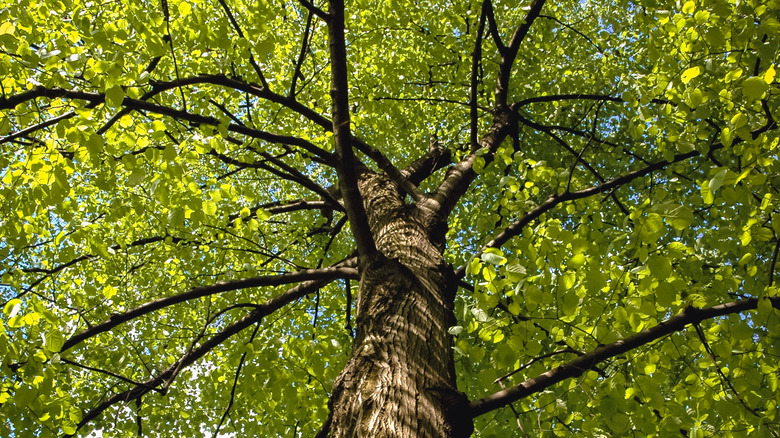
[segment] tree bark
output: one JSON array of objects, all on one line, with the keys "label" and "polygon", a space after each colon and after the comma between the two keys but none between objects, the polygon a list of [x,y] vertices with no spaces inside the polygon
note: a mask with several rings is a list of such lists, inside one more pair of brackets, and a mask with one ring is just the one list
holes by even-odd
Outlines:
[{"label": "tree bark", "polygon": [[447,330],[454,322],[453,306],[455,282],[451,267],[442,257],[445,228],[441,219],[424,208],[425,203],[406,205],[397,186],[384,176],[364,173],[358,186],[364,199],[371,232],[382,256],[362,267],[357,306],[356,335],[351,359],[336,381],[330,401],[331,417],[323,432],[332,437],[465,437],[471,434],[473,425],[465,410],[467,399],[456,388],[451,338]]}]

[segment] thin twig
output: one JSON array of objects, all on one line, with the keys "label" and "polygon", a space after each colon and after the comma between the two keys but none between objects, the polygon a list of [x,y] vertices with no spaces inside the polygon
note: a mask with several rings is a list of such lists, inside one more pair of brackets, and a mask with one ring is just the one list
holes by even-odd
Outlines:
[{"label": "thin twig", "polygon": [[773,436],[778,437],[777,433],[773,430],[762,416],[748,405],[741,395],[736,390],[731,382],[721,369],[717,362],[717,357],[706,339],[705,334],[698,323],[693,323],[696,332],[705,349],[713,363],[718,374],[722,381],[731,391],[738,400],[742,406],[752,414],[761,420]]},{"label": "thin twig", "polygon": [[[247,355],[247,351],[244,351],[241,357],[239,364],[236,369],[234,380],[231,390],[229,403],[224,412],[212,436],[214,438],[218,436],[220,430],[234,403],[237,385],[241,370],[243,366]],[[261,325],[258,323],[255,328],[247,343],[251,343],[254,339]]]},{"label": "thin twig", "polygon": [[[174,43],[170,28],[170,19],[169,8],[167,0],[161,0],[166,26],[166,30],[170,49],[174,66],[175,74],[177,80],[181,79],[180,78],[178,64],[174,47]],[[182,107],[183,111],[187,112],[187,103],[185,95],[183,90],[180,86],[179,89],[182,100]]]},{"label": "thin twig", "polygon": [[[235,31],[236,31],[240,38],[245,38],[243,33],[239,25],[231,11],[225,0],[217,0],[220,4],[225,12]],[[262,72],[253,55],[250,50],[249,57],[249,61],[258,76],[260,81],[264,88],[268,88],[267,82]]]},{"label": "thin twig", "polygon": [[308,49],[309,39],[312,23],[313,12],[309,11],[302,40],[300,53],[297,61],[295,67],[288,96],[295,100],[297,80],[302,75],[301,70]]}]

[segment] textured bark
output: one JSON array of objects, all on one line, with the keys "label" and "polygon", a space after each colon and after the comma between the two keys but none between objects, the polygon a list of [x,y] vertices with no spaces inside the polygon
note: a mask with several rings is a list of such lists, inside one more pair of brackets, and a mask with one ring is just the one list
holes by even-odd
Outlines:
[{"label": "textured bark", "polygon": [[468,437],[473,429],[471,421],[464,411],[467,401],[456,389],[451,340],[446,328],[453,324],[454,279],[451,268],[442,258],[444,230],[441,220],[421,206],[404,204],[399,190],[389,179],[375,175],[363,175],[360,183],[371,230],[381,256],[362,267],[356,324],[356,336],[351,360],[335,383],[330,403],[331,415],[326,431],[330,437]]}]

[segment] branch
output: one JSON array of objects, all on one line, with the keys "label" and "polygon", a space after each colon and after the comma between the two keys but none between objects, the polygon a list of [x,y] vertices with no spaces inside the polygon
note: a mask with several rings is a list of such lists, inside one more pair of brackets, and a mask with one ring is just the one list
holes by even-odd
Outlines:
[{"label": "branch", "polygon": [[[167,0],[161,0],[161,5],[163,10],[164,18],[166,26],[166,31],[167,41],[170,48],[176,78],[179,79],[180,78],[179,69],[174,47],[174,43],[170,28],[170,16],[168,2]],[[185,95],[183,89],[179,88],[182,100],[182,107],[184,111],[187,111],[187,104]]]},{"label": "branch", "polygon": [[407,194],[415,201],[420,201],[423,197],[418,188],[410,181],[403,176],[403,175],[382,152],[375,148],[352,136],[353,145],[356,149],[372,159],[387,176],[392,180]]},{"label": "branch", "polygon": [[[247,351],[244,351],[242,355],[238,366],[237,366],[230,394],[230,400],[212,436],[213,438],[217,438],[222,425],[229,414],[234,403],[238,381],[242,367],[243,367],[247,355]],[[248,343],[251,343],[254,339],[260,327],[258,323],[249,339]]]},{"label": "branch", "polygon": [[544,15],[540,15],[539,17],[551,20],[568,29],[575,33],[584,39],[595,48],[599,53],[603,54],[603,49],[597,44],[589,37],[572,26],[559,20],[558,18],[552,16]]},{"label": "branch", "polygon": [[303,283],[259,305],[251,312],[239,320],[229,325],[223,330],[183,356],[158,375],[130,389],[114,395],[86,413],[77,426],[77,430],[102,414],[105,410],[118,403],[132,401],[144,395],[153,389],[162,385],[169,385],[178,372],[192,364],[235,334],[252,325],[258,323],[264,318],[285,305],[290,303],[317,290],[327,284],[329,280],[317,280]]},{"label": "branch", "polygon": [[450,149],[445,147],[439,143],[436,139],[432,139],[430,145],[428,153],[409,164],[401,171],[403,177],[407,179],[413,184],[418,185],[434,172],[451,164],[452,158]]},{"label": "branch", "polygon": [[[340,204],[338,202],[327,190],[293,167],[288,165],[279,159],[266,152],[254,151],[278,167],[284,172],[293,178],[291,181],[294,181],[300,184],[306,188],[321,196],[321,198],[330,204],[340,208]],[[270,173],[274,171],[269,168]]]},{"label": "branch", "polygon": [[344,0],[330,0],[328,31],[330,51],[331,71],[331,80],[332,120],[337,162],[336,167],[339,179],[339,186],[352,232],[360,256],[373,259],[377,251],[369,225],[359,189],[356,166],[356,159],[352,146],[350,127],[349,102],[347,78],[348,76],[345,34]]},{"label": "branch", "polygon": [[[280,201],[256,206],[250,209],[252,215],[256,214],[258,210],[263,209],[268,213],[272,215],[304,210],[341,209],[341,204],[320,200],[313,201],[305,200],[298,200],[294,201]],[[90,254],[84,254],[69,261],[48,269],[40,268],[25,268],[21,271],[28,273],[40,273],[45,274],[25,288],[25,291],[29,291],[48,278],[57,273],[67,268],[86,260],[92,259],[96,255]],[[170,237],[172,243],[178,243],[186,240],[175,236],[164,235],[140,239],[128,244],[126,248],[146,245],[152,243],[164,241]],[[228,216],[228,220],[232,221],[242,216],[236,212]],[[116,251],[123,249],[123,245],[115,244],[108,248]]]},{"label": "branch", "polygon": [[[638,178],[670,165],[701,154],[697,151],[692,151],[685,154],[676,155],[672,162],[663,160],[636,171],[628,173],[622,176],[588,188],[573,192],[566,192],[554,194],[541,204],[527,213],[522,217],[506,228],[484,246],[476,256],[478,257],[488,248],[499,248],[512,238],[522,233],[523,228],[532,221],[559,204],[569,201],[589,197],[601,193],[609,192]],[[461,278],[465,275],[465,264],[455,271],[456,277]]]},{"label": "branch", "polygon": [[[256,206],[250,209],[252,215],[256,214],[261,209],[272,215],[304,210],[338,209],[340,205],[334,205],[331,203],[321,200],[297,200],[293,201],[277,201]],[[232,221],[241,216],[240,214],[235,214],[235,213],[228,216],[229,220]]]},{"label": "branch", "polygon": [[[31,290],[40,283],[52,275],[62,270],[81,262],[96,257],[92,254],[84,254],[69,261],[48,269],[38,268],[28,268],[22,269],[23,272],[30,273],[42,273],[46,275],[31,283],[25,290]],[[183,241],[184,239],[167,235],[165,236],[158,236],[136,240],[125,247],[129,248],[139,246],[143,246],[152,243],[161,242],[169,237],[174,244]],[[122,245],[116,244],[108,248],[116,251],[122,249]]]},{"label": "branch", "polygon": [[[663,160],[650,164],[643,168],[591,187],[573,192],[566,192],[554,194],[541,204],[527,213],[499,234],[482,248],[476,255],[477,257],[488,248],[499,248],[513,237],[522,233],[523,228],[532,221],[559,204],[567,201],[585,198],[598,194],[612,191],[633,180],[664,168],[669,165],[683,161],[702,154],[695,150],[684,154],[677,154],[671,161]],[[754,140],[761,134],[771,129],[777,129],[777,124],[769,127],[765,126],[751,132],[751,136]],[[708,154],[725,147],[722,143],[718,142],[709,146]],[[465,275],[465,264],[455,271],[456,277],[461,278]],[[738,144],[745,140],[736,137],[731,145]]]},{"label": "branch", "polygon": [[780,251],[780,238],[778,238],[774,248],[770,264],[768,271],[768,284],[771,288],[774,282],[774,277],[776,264],[778,256],[778,252]]},{"label": "branch", "polygon": [[496,106],[507,106],[508,93],[510,78],[514,62],[521,44],[528,32],[532,24],[539,15],[546,0],[533,0],[530,9],[523,20],[515,31],[506,50],[502,51],[502,57],[499,70],[499,78],[496,91]]},{"label": "branch", "polygon": [[[105,102],[105,95],[101,93],[96,93],[53,88],[37,87],[31,90],[6,98],[0,98],[0,109],[10,109],[22,103],[39,97],[56,98],[64,98],[87,101],[92,103],[99,104]],[[297,137],[275,134],[236,124],[229,124],[227,130],[269,142],[297,146],[333,165],[334,161],[333,155],[308,141]],[[168,116],[172,118],[189,122],[198,125],[218,126],[222,123],[217,118],[187,112],[137,99],[125,97],[122,103],[124,107],[134,110],[147,111]],[[168,83],[181,85],[188,82],[186,79]]]},{"label": "branch", "polygon": [[[277,94],[264,87],[222,75],[200,75],[166,82],[156,82],[152,84],[153,89],[142,96],[139,100],[143,101],[162,92],[187,85],[208,84],[223,86],[255,96],[283,106],[304,117],[327,131],[333,132],[333,122],[310,108],[302,104],[291,97]],[[355,148],[370,158],[405,192],[417,201],[421,196],[416,187],[403,177],[401,173],[383,153],[359,138],[351,136],[352,143]],[[0,109],[12,109],[17,105],[39,97],[57,98],[62,97],[85,100],[93,99],[96,104],[102,103],[105,97],[95,93],[89,93],[60,89],[48,89],[41,87],[35,89],[20,93],[9,98],[0,97]],[[98,132],[103,133],[116,121],[131,110],[145,108],[129,107],[122,110],[116,115],[104,126]],[[326,162],[332,165],[332,153],[322,157]],[[242,129],[257,132],[263,132],[244,127]],[[313,154],[318,155],[325,151],[317,148],[319,152]],[[196,123],[200,122],[187,119],[182,119]],[[247,134],[241,131],[230,129],[236,132]],[[303,146],[295,143],[288,143],[292,145]],[[209,124],[214,125],[213,118]]]},{"label": "branch", "polygon": [[60,353],[67,351],[87,339],[110,330],[119,325],[147,314],[175,304],[219,293],[248,288],[266,286],[275,286],[306,281],[328,282],[341,278],[357,278],[357,273],[346,261],[330,268],[304,270],[287,274],[263,276],[219,282],[212,285],[193,288],[185,292],[146,303],[122,313],[114,314],[107,320],[72,336],[64,343]]},{"label": "branch", "polygon": [[[262,152],[250,147],[249,149],[266,159],[264,161],[246,162],[234,159],[218,152],[213,149],[208,153],[217,158],[224,163],[240,167],[244,167],[262,169],[282,179],[293,182],[319,195],[331,205],[340,207],[338,201],[332,197],[328,191],[294,168],[286,164],[277,158],[265,152]],[[270,162],[282,169],[280,170],[275,168],[266,163],[266,161]]]},{"label": "branch", "polygon": [[482,42],[489,0],[484,0],[482,5],[480,18],[479,18],[474,47],[472,54],[472,63],[470,85],[470,99],[469,103],[470,109],[470,143],[471,151],[475,151],[478,147],[478,116],[477,97],[478,75],[479,67],[482,60]]},{"label": "branch", "polygon": [[328,13],[317,7],[312,3],[307,0],[298,0],[300,4],[312,13],[328,23],[331,17]]},{"label": "branch", "polygon": [[26,136],[37,131],[55,124],[59,122],[76,116],[75,112],[72,111],[56,117],[54,117],[37,124],[0,138],[0,144],[12,141],[18,138]]},{"label": "branch", "polygon": [[[588,141],[583,149],[578,153],[565,141],[553,132],[551,128],[535,123],[518,115],[521,123],[532,127],[544,133],[553,139],[575,157],[575,160],[570,171],[566,191],[568,192],[578,163],[582,163],[585,168],[594,175],[599,182],[603,183],[605,180],[600,174],[590,163],[583,159],[583,155],[594,136],[589,136]],[[611,196],[620,210],[627,216],[630,213],[613,192]]]},{"label": "branch", "polygon": [[307,15],[307,19],[301,45],[301,50],[295,66],[288,95],[289,97],[294,99],[296,95],[296,88],[298,77],[302,76],[301,71],[302,66],[305,59],[305,56],[308,50],[308,42],[312,24],[312,19],[313,13],[311,12]]},{"label": "branch", "polygon": [[142,383],[133,380],[125,377],[119,374],[106,370],[94,367],[89,366],[73,361],[69,360],[65,358],[60,358],[60,362],[70,365],[90,371],[108,375],[122,381],[135,385],[142,385]]},{"label": "branch", "polygon": [[[758,298],[752,298],[701,309],[687,307],[679,314],[657,325],[636,334],[610,344],[600,346],[593,351],[535,377],[527,380],[513,387],[502,390],[481,399],[471,402],[469,406],[471,418],[479,416],[539,392],[569,378],[577,377],[601,362],[652,342],[677,331],[684,329],[687,325],[699,323],[704,320],[726,315],[743,312],[757,308]],[[780,296],[768,298],[774,308],[780,310]]]},{"label": "branch", "polygon": [[694,323],[693,325],[699,339],[708,355],[712,361],[717,373],[724,385],[728,387],[743,407],[752,414],[757,417],[763,419],[759,413],[758,413],[747,404],[744,399],[734,387],[730,380],[728,378],[723,372],[721,368],[718,364],[717,357],[709,344],[703,331],[698,323]]},{"label": "branch", "polygon": [[457,164],[449,169],[445,178],[433,194],[432,198],[438,205],[437,211],[443,216],[447,216],[460,198],[466,191],[477,175],[473,168],[474,163],[480,151],[487,152],[481,155],[485,161],[485,166],[492,161],[495,152],[503,141],[511,132],[514,121],[512,113],[507,111],[495,115],[493,125],[479,143],[481,148],[468,154]]},{"label": "branch", "polygon": [[[535,97],[524,99],[512,105],[513,109],[518,109],[524,106],[535,103],[554,102],[568,100],[589,100],[613,102],[624,103],[625,101],[622,97],[616,96],[597,94],[556,94],[552,95],[538,96]],[[668,104],[673,103],[667,100],[654,98],[650,100],[651,103],[662,104]]]},{"label": "branch", "polygon": [[[226,14],[233,27],[241,38],[245,38],[243,33],[240,27],[225,0],[218,0]],[[250,50],[249,57],[249,61],[259,78],[263,87],[267,89],[268,85],[266,80],[259,66]]]},{"label": "branch", "polygon": [[[470,103],[451,99],[443,98],[412,97],[381,96],[373,97],[373,100],[378,101],[382,101],[386,100],[388,101],[411,102],[425,102],[433,104],[434,103],[448,103],[463,106],[470,106]],[[487,110],[485,107],[478,106],[479,109]]]},{"label": "branch", "polygon": [[500,36],[494,14],[494,9],[491,0],[486,0],[483,4],[483,8],[487,7],[486,8],[487,17],[489,26],[488,29],[500,53],[504,53],[502,52],[507,48],[502,41]]}]

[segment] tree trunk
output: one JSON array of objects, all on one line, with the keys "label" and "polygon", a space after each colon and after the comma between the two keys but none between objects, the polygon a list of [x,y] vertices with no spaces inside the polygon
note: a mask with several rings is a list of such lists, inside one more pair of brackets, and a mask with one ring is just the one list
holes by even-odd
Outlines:
[{"label": "tree trunk", "polygon": [[471,421],[462,411],[468,400],[456,390],[453,354],[450,335],[447,330],[454,323],[453,304],[455,288],[451,266],[443,260],[444,222],[418,205],[405,205],[397,187],[384,177],[372,174],[361,177],[360,186],[373,236],[381,255],[380,259],[363,263],[357,304],[356,335],[351,359],[336,381],[330,401],[331,417],[325,429],[330,437],[467,437],[474,430]]}]

